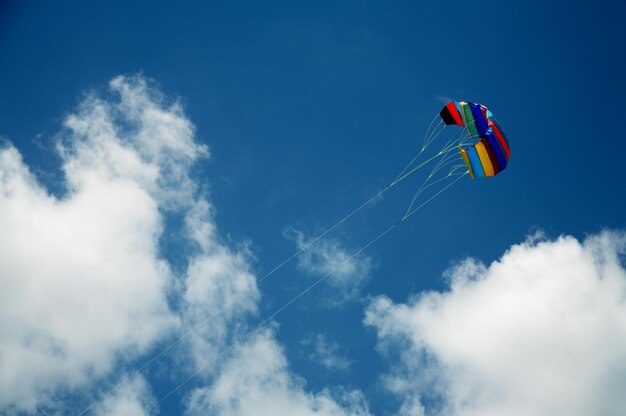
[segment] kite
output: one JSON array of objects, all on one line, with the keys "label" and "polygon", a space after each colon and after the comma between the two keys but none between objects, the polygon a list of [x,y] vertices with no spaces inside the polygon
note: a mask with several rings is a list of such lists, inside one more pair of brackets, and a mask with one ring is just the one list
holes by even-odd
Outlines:
[{"label": "kite", "polygon": [[[485,105],[462,101],[451,101],[444,106],[431,122],[426,132],[422,148],[409,164],[387,187],[391,187],[428,165],[434,165],[412,199],[403,219],[405,219],[462,177],[467,175],[472,178],[496,176],[508,167],[511,153],[508,140],[502,128],[491,111]],[[433,153],[434,142],[444,142],[443,147]],[[447,126],[462,126],[463,129],[447,129]],[[423,199],[429,192],[436,192],[431,198]],[[418,164],[423,154],[427,159]],[[433,129],[433,125],[438,118],[439,122]],[[449,181],[456,176],[454,182]]]},{"label": "kite", "polygon": [[474,138],[480,138],[480,140],[468,147],[459,146],[459,150],[463,160],[468,169],[471,178],[497,175],[506,168],[510,157],[510,149],[508,141],[502,129],[495,119],[493,115],[484,105],[461,101],[451,101],[445,105],[439,114],[445,125],[458,125],[464,127],[469,137]]},{"label": "kite", "polygon": [[[377,200],[387,191],[409,176],[427,166],[432,166],[431,170],[417,191],[403,217],[349,256],[268,316],[257,325],[243,334],[242,338],[233,342],[218,353],[202,368],[160,398],[155,404],[158,405],[203,371],[213,365],[220,357],[247,338],[253,335],[280,313],[350,261],[458,181],[468,174],[473,179],[479,177],[495,176],[505,170],[510,160],[510,149],[508,141],[502,129],[491,112],[484,105],[461,101],[451,101],[433,118],[426,132],[423,144],[418,153],[397,177],[385,188],[335,223],[257,280],[257,284],[263,281],[365,207]],[[138,373],[198,328],[193,328],[150,359],[147,363],[90,404],[79,416],[85,414],[98,402],[104,399]],[[226,307],[231,306],[231,302],[220,307],[200,322],[199,327],[209,321]],[[440,151],[432,151],[435,141],[444,143]],[[452,125],[464,127],[460,132],[445,128]],[[257,285],[253,285],[239,294],[241,295]],[[432,128],[438,117],[440,122]],[[426,160],[419,161],[423,154]],[[431,192],[421,198],[427,192]]]}]

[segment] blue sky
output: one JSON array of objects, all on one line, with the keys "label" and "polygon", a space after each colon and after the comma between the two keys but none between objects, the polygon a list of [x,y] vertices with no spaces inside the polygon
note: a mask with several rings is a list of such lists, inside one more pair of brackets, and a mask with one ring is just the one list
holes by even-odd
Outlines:
[{"label": "blue sky", "polygon": [[[3,232],[0,280],[9,299],[0,316],[0,362],[36,356],[42,373],[16,365],[2,375],[0,405],[8,412],[78,414],[93,402],[92,414],[247,414],[246,409],[303,414],[502,414],[520,408],[512,392],[540,376],[477,358],[489,353],[525,361],[511,352],[509,340],[490,319],[509,315],[511,333],[522,333],[524,342],[543,332],[518,316],[543,316],[557,328],[569,328],[559,310],[585,317],[583,304],[613,305],[605,333],[595,325],[561,333],[527,345],[528,351],[572,350],[572,359],[587,360],[579,340],[610,335],[617,340],[591,368],[603,368],[592,391],[573,386],[557,392],[523,390],[519,395],[539,404],[527,414],[574,414],[571,408],[547,406],[575,393],[587,415],[622,404],[603,383],[624,383],[623,360],[625,305],[609,295],[626,287],[623,267],[626,196],[621,163],[625,153],[622,100],[626,93],[626,3],[615,0],[598,7],[585,2],[466,3],[434,2],[158,2],[0,2],[0,135],[4,141],[2,211],[8,232]],[[260,338],[244,335],[337,264],[399,219],[424,177],[421,171],[399,184],[261,283],[260,279],[304,244],[384,188],[419,150],[429,123],[447,99],[480,102],[491,108],[508,135],[512,151],[510,165],[500,176],[473,181],[465,178],[353,260],[343,273],[334,274],[274,318]],[[218,309],[224,309],[211,323],[150,366],[108,402],[96,399]],[[64,327],[95,328],[97,320],[70,318],[102,290],[92,316],[120,316],[93,335],[94,344],[66,334]],[[466,316],[480,305],[501,305],[485,312],[485,327],[468,323],[467,348],[440,334],[459,333],[454,315]],[[268,368],[245,374],[254,354],[267,354]],[[484,401],[468,405],[462,386],[474,383]],[[198,369],[201,373],[156,407],[152,406]],[[490,391],[489,381],[516,378],[520,383]],[[144,302],[119,293],[128,285],[137,297],[149,286]],[[228,380],[248,380],[250,389],[237,390]],[[202,362],[235,344],[206,369]],[[502,349],[479,348],[494,336]],[[564,367],[555,367],[547,378],[565,377]],[[572,305],[568,290],[588,300]],[[57,318],[51,323],[41,319],[48,311]],[[37,310],[39,295],[50,301]]]}]

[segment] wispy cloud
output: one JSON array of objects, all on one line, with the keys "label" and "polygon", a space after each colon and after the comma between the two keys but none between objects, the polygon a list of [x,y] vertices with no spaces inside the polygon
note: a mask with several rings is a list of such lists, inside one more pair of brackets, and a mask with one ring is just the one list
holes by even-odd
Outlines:
[{"label": "wispy cloud", "polygon": [[348,369],[350,365],[350,360],[346,357],[338,343],[328,339],[327,335],[323,334],[315,334],[304,339],[301,343],[307,351],[307,357],[312,361],[324,367],[325,369],[333,371],[344,371]]},{"label": "wispy cloud", "polygon": [[442,104],[446,104],[450,102],[455,100],[450,96],[446,95],[438,95],[434,98],[436,98],[436,100]]},{"label": "wispy cloud", "polygon": [[294,241],[298,250],[304,250],[297,258],[299,268],[303,271],[318,278],[327,275],[326,282],[332,290],[325,298],[329,306],[337,306],[351,300],[357,299],[363,286],[368,280],[373,264],[371,258],[363,254],[353,257],[353,252],[347,248],[337,239],[325,238],[313,242],[314,237],[308,237],[302,232],[292,228],[285,231],[285,235]]},{"label": "wispy cloud", "polygon": [[465,261],[449,272],[451,286],[449,291],[423,293],[404,304],[396,304],[386,297],[377,297],[366,311],[365,324],[376,328],[382,347],[398,348],[401,361],[385,379],[389,389],[403,397],[405,408],[437,403],[444,407],[430,410],[453,415],[555,415],[619,414],[625,408],[626,370],[626,271],[622,263],[626,247],[626,234],[605,232],[580,242],[572,237],[562,237],[552,241],[541,241],[534,237],[525,243],[513,246],[501,259],[487,267],[473,260]]}]

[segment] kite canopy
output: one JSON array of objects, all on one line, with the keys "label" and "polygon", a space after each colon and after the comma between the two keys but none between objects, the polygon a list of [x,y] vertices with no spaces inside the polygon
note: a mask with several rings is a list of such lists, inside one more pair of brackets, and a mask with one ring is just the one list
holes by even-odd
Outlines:
[{"label": "kite canopy", "polygon": [[470,177],[495,176],[506,168],[510,157],[510,150],[507,138],[491,112],[484,105],[461,101],[451,101],[443,107],[439,114],[446,125],[457,125],[465,127],[469,136],[481,139],[474,144],[466,147],[459,147],[461,155],[469,170]]}]

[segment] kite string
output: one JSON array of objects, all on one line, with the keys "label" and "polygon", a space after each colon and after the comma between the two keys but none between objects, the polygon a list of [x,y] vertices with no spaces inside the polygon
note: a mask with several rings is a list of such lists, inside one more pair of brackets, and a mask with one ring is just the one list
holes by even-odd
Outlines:
[{"label": "kite string", "polygon": [[[426,149],[430,143],[430,139],[429,135],[432,125],[439,115],[437,113],[430,123],[424,138],[423,144],[420,150],[407,165],[397,176],[396,179],[403,175],[413,164],[421,155]],[[440,119],[438,124],[434,129],[432,135],[438,129],[440,125],[444,120]],[[392,183],[396,180],[394,179]]]},{"label": "kite string", "polygon": [[[319,240],[371,203],[378,198],[390,188],[424,166],[429,162],[453,149],[453,148],[438,153],[413,169],[408,173],[404,174],[407,170],[421,154],[436,138],[440,134],[444,131],[445,127],[435,134],[441,123],[441,119],[438,125],[435,127],[429,137],[428,130],[426,134],[424,147],[399,176],[387,186],[344,217],[340,220],[310,241],[263,276],[256,281],[257,285],[265,280]],[[179,337],[172,343],[163,349],[140,367],[114,386],[104,394],[95,400],[78,415],[81,416],[87,412],[97,403],[105,399],[135,376],[172,349],[189,336],[196,334],[198,330],[210,320],[216,316],[227,307],[233,304],[256,286],[248,286],[234,298],[223,305],[199,323]],[[429,130],[436,119],[438,115],[436,115],[431,122]]]},{"label": "kite string", "polygon": [[190,381],[203,372],[220,357],[235,347],[241,344],[243,340],[254,334],[264,325],[319,284],[329,276],[337,271],[350,261],[400,224],[402,220],[395,223],[365,245],[355,252],[349,257],[333,269],[318,279],[281,307],[266,318],[260,323],[252,329],[247,332],[239,339],[223,350],[210,361],[191,375],[161,398],[155,405],[158,405]]},{"label": "kite string", "polygon": [[442,126],[443,120],[444,119],[440,119],[438,123],[430,134],[426,136],[423,145],[423,147],[427,147],[435,140],[438,135],[442,133],[443,129],[445,129],[446,125],[444,123]]},{"label": "kite string", "polygon": [[[442,150],[442,151],[433,158],[429,159],[407,173],[410,168],[422,154],[435,140],[438,136],[446,130],[447,125],[440,125],[443,123],[443,119],[439,118],[439,122],[431,132],[431,129],[434,122],[439,116],[437,113],[430,123],[425,136],[422,148],[420,150],[412,159],[409,163],[390,184],[389,187],[394,185],[410,175],[436,157],[447,151],[449,146],[456,147],[460,147],[469,144],[463,141],[468,138],[472,138],[472,136],[467,134],[469,126],[475,124],[477,120],[473,120],[466,126],[466,129],[461,129],[459,133],[454,135],[447,141]],[[459,145],[455,145],[457,141]]]},{"label": "kite string", "polygon": [[356,251],[349,257],[331,270],[318,279],[266,318],[252,329],[248,331],[239,339],[224,349],[205,365],[192,374],[159,399],[154,406],[157,406],[205,370],[215,362],[222,356],[243,342],[247,338],[255,333],[268,322],[310,291],[331,275],[335,273],[350,261],[372,245],[403,222],[408,218],[451,186],[468,173],[466,172],[458,178],[438,192],[408,214],[403,217],[384,231]]},{"label": "kite string", "polygon": [[465,172],[461,173],[456,173],[450,172],[445,176],[425,185],[427,181],[425,181],[423,185],[414,196],[411,201],[405,213],[406,216],[411,210],[418,198],[429,188],[452,177],[461,175],[465,175]]},{"label": "kite string", "polygon": [[[436,114],[431,121],[426,132],[424,136],[423,147],[426,147],[426,144],[428,140],[431,130],[432,125],[439,116],[439,114]],[[440,119],[438,125],[433,129],[433,133],[438,129],[443,119]]]},{"label": "kite string", "polygon": [[391,183],[388,186],[388,188],[394,186],[406,178],[432,161],[441,156],[453,150],[457,149],[456,145],[448,149],[443,149],[435,155],[421,163],[404,174],[397,178]]},{"label": "kite string", "polygon": [[465,166],[463,165],[458,165],[451,169],[449,173],[445,177],[438,179],[431,183],[429,183],[432,178],[440,170],[444,167],[461,159],[460,157],[454,158],[450,160],[446,160],[450,154],[447,154],[444,159],[438,162],[429,175],[420,186],[415,194],[406,210],[405,214],[409,212],[412,208],[417,199],[425,190],[434,185],[454,175],[455,171],[458,166]]},{"label": "kite string", "polygon": [[[106,393],[93,402],[78,415],[81,416],[91,409],[96,403],[106,398],[136,375],[142,371],[148,366],[173,348],[189,336],[197,333],[208,321],[216,316],[227,307],[232,305],[255,287],[251,285],[247,287],[235,297],[228,302],[225,303],[215,311],[178,338],[172,343],[157,354],[128,376],[114,386]],[[266,279],[315,243],[378,198],[390,188],[386,187],[373,196],[333,225],[310,241],[263,276],[256,281],[257,285]]]},{"label": "kite string", "polygon": [[[81,416],[87,412],[98,402],[105,399],[156,360],[168,352],[186,338],[196,333],[201,327],[227,307],[230,306],[255,287],[250,285],[229,302],[225,303],[218,309],[192,328],[182,335],[137,369],[130,374],[93,402],[78,415]],[[288,263],[319,240],[378,198],[390,188],[431,161],[443,154],[441,151],[440,153],[430,158],[418,166],[414,168],[410,172],[395,180],[391,183],[333,225],[320,234],[290,256],[284,260],[261,278],[257,280],[257,284],[259,284]]]},{"label": "kite string", "polygon": [[[459,133],[453,136],[447,141],[439,153],[423,162],[407,172],[407,170],[421,154],[425,149],[424,147],[413,159],[409,164],[402,172],[389,186],[390,187],[404,179],[430,162],[443,154],[447,153],[452,150],[457,149],[467,144],[466,139],[471,139],[471,136],[467,136],[465,131],[463,128]],[[428,144],[429,146],[441,132],[438,132]],[[475,123],[473,120],[470,124]],[[444,128],[442,131],[446,129],[444,124]]]},{"label": "kite string", "polygon": [[[473,138],[471,136],[466,135],[465,130],[461,130],[461,132],[456,136],[456,140],[454,137],[448,140],[440,152],[420,164],[407,172],[408,166],[411,166],[423,151],[423,148],[420,152],[402,172],[388,187],[393,186],[399,182],[412,174],[430,162],[443,154],[447,153],[452,150],[459,149],[463,146],[469,144],[464,140]],[[441,132],[440,132],[428,143],[430,144]],[[470,125],[476,122],[475,121],[471,121]],[[458,141],[458,144],[455,143]]]},{"label": "kite string", "polygon": [[[439,114],[436,114],[432,121],[430,123],[424,138],[424,141],[422,147],[418,153],[413,158],[408,164],[392,182],[392,184],[396,183],[403,175],[415,162],[421,155],[435,140],[440,134],[444,132],[447,126],[445,123],[442,127],[443,119],[441,119]],[[465,130],[463,128],[455,141],[454,137],[449,140],[444,148],[452,141],[456,142],[461,140],[462,135],[465,134]],[[440,118],[438,123],[432,131],[431,130],[432,125],[438,117]]]},{"label": "kite string", "polygon": [[409,217],[428,203],[433,199],[449,188],[457,182],[462,178],[469,174],[469,170],[462,174],[456,179],[428,199],[412,211],[408,213],[403,217],[402,221],[406,220]]},{"label": "kite string", "polygon": [[463,160],[461,156],[457,154],[449,153],[441,159],[433,169],[429,175],[429,179],[430,178],[438,174],[440,171],[449,166],[453,163]]}]

